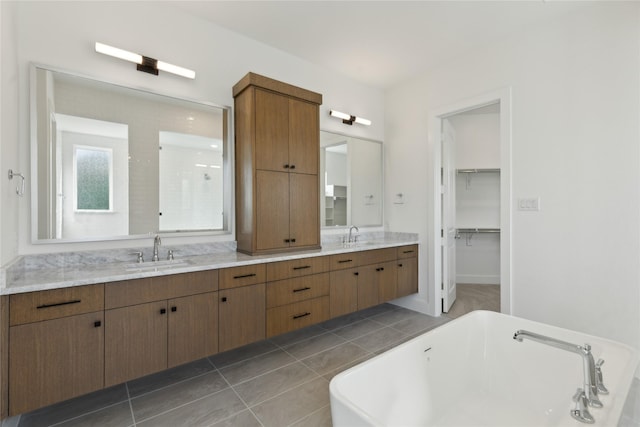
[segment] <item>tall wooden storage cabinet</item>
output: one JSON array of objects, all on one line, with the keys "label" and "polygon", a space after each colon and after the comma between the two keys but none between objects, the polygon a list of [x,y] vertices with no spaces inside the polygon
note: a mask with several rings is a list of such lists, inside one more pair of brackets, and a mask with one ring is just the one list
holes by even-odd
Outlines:
[{"label": "tall wooden storage cabinet", "polygon": [[311,249],[320,247],[319,198],[319,108],[323,95],[252,73],[249,73],[232,88],[235,102],[236,205],[237,250],[249,254],[270,253],[297,249]]}]

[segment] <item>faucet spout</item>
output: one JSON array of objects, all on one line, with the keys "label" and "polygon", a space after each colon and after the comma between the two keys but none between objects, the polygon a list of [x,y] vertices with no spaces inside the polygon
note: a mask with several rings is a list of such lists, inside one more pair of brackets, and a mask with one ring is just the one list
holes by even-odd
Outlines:
[{"label": "faucet spout", "polygon": [[[360,232],[357,226],[353,225],[349,228],[348,243],[351,243],[355,241],[353,240],[352,239],[352,232],[355,227],[356,233]],[[355,237],[357,240],[357,235]]]},{"label": "faucet spout", "polygon": [[161,239],[159,235],[156,235],[154,239],[154,244],[152,261],[159,261],[159,247],[161,244]]},{"label": "faucet spout", "polygon": [[[581,356],[583,360],[584,384],[583,391],[589,406],[597,408],[601,408],[603,405],[598,396],[599,389],[598,384],[601,380],[597,376],[597,368],[591,351],[591,347],[588,343],[581,346],[550,337],[524,330],[517,330],[512,338],[522,343],[525,338],[533,341],[571,352],[575,353]],[[604,361],[599,364],[601,366]]]}]

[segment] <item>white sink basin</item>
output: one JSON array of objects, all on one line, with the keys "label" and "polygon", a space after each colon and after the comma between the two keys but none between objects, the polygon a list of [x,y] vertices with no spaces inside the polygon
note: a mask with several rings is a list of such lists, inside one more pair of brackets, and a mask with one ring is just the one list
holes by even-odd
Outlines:
[{"label": "white sink basin", "polygon": [[191,262],[187,260],[164,260],[160,261],[153,261],[141,263],[134,263],[126,265],[126,271],[147,271],[185,267],[191,264]]}]

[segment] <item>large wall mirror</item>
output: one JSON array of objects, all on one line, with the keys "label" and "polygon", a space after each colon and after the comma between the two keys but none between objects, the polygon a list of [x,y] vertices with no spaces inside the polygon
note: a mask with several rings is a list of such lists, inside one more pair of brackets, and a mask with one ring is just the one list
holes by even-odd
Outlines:
[{"label": "large wall mirror", "polygon": [[207,103],[185,100],[112,84],[34,65],[31,71],[32,236],[34,242],[88,241],[128,238],[156,233],[188,233],[195,234],[228,232],[231,198],[231,169],[229,155],[230,108]]},{"label": "large wall mirror", "polygon": [[344,227],[352,225],[361,226],[378,226],[382,225],[383,194],[382,143],[328,132],[320,131],[320,138],[321,153],[320,157],[321,169],[321,223],[325,228],[336,227]]}]

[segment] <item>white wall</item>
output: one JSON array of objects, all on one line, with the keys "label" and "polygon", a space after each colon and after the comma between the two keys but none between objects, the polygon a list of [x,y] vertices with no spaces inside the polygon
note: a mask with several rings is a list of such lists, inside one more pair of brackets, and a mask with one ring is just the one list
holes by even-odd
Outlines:
[{"label": "white wall", "polygon": [[[386,218],[391,229],[420,231],[423,247],[437,236],[424,237],[434,220],[429,200],[433,200],[433,146],[427,123],[429,111],[505,87],[512,87],[512,187],[513,191],[512,268],[512,314],[621,341],[636,347],[640,346],[639,200],[640,154],[639,145],[640,3],[588,3],[578,12],[460,57],[456,61],[387,91],[385,134],[387,175],[387,202],[393,193],[402,192],[408,196],[404,205],[387,204]],[[406,301],[406,305],[426,306],[433,312],[440,301],[435,297],[432,271],[424,274],[429,259],[423,249],[420,259],[420,296]],[[514,209],[517,197],[541,197],[541,212],[519,212]]]},{"label": "white wall", "polygon": [[[18,74],[2,75],[3,107],[5,102],[12,108],[2,108],[2,123],[18,124],[19,133],[14,138],[3,129],[2,153],[10,153],[13,168],[29,172],[28,65],[31,61],[126,85],[143,88],[165,94],[212,102],[223,105],[233,105],[231,87],[247,73],[251,71],[324,94],[320,113],[321,129],[382,141],[384,133],[384,108],[382,91],[364,86],[328,70],[236,34],[174,9],[168,4],[160,2],[4,2],[0,3],[3,25],[8,21],[16,26],[12,29],[3,30],[2,61],[3,71],[11,67],[12,53],[16,51]],[[31,245],[29,194],[19,204],[11,194],[6,180],[2,188],[2,199],[13,197],[6,208],[20,217],[2,218],[3,264],[18,254],[137,246],[140,241],[124,241],[55,245]],[[162,73],[158,77],[136,71],[132,64],[95,53],[94,46],[96,40],[193,69],[198,73],[194,81]],[[327,116],[331,108],[347,111],[358,111],[373,122],[372,126],[346,127],[341,121]],[[210,238],[171,238],[166,244],[175,244],[215,240]],[[219,237],[228,241],[234,236]],[[11,230],[19,230],[17,237]]]}]

